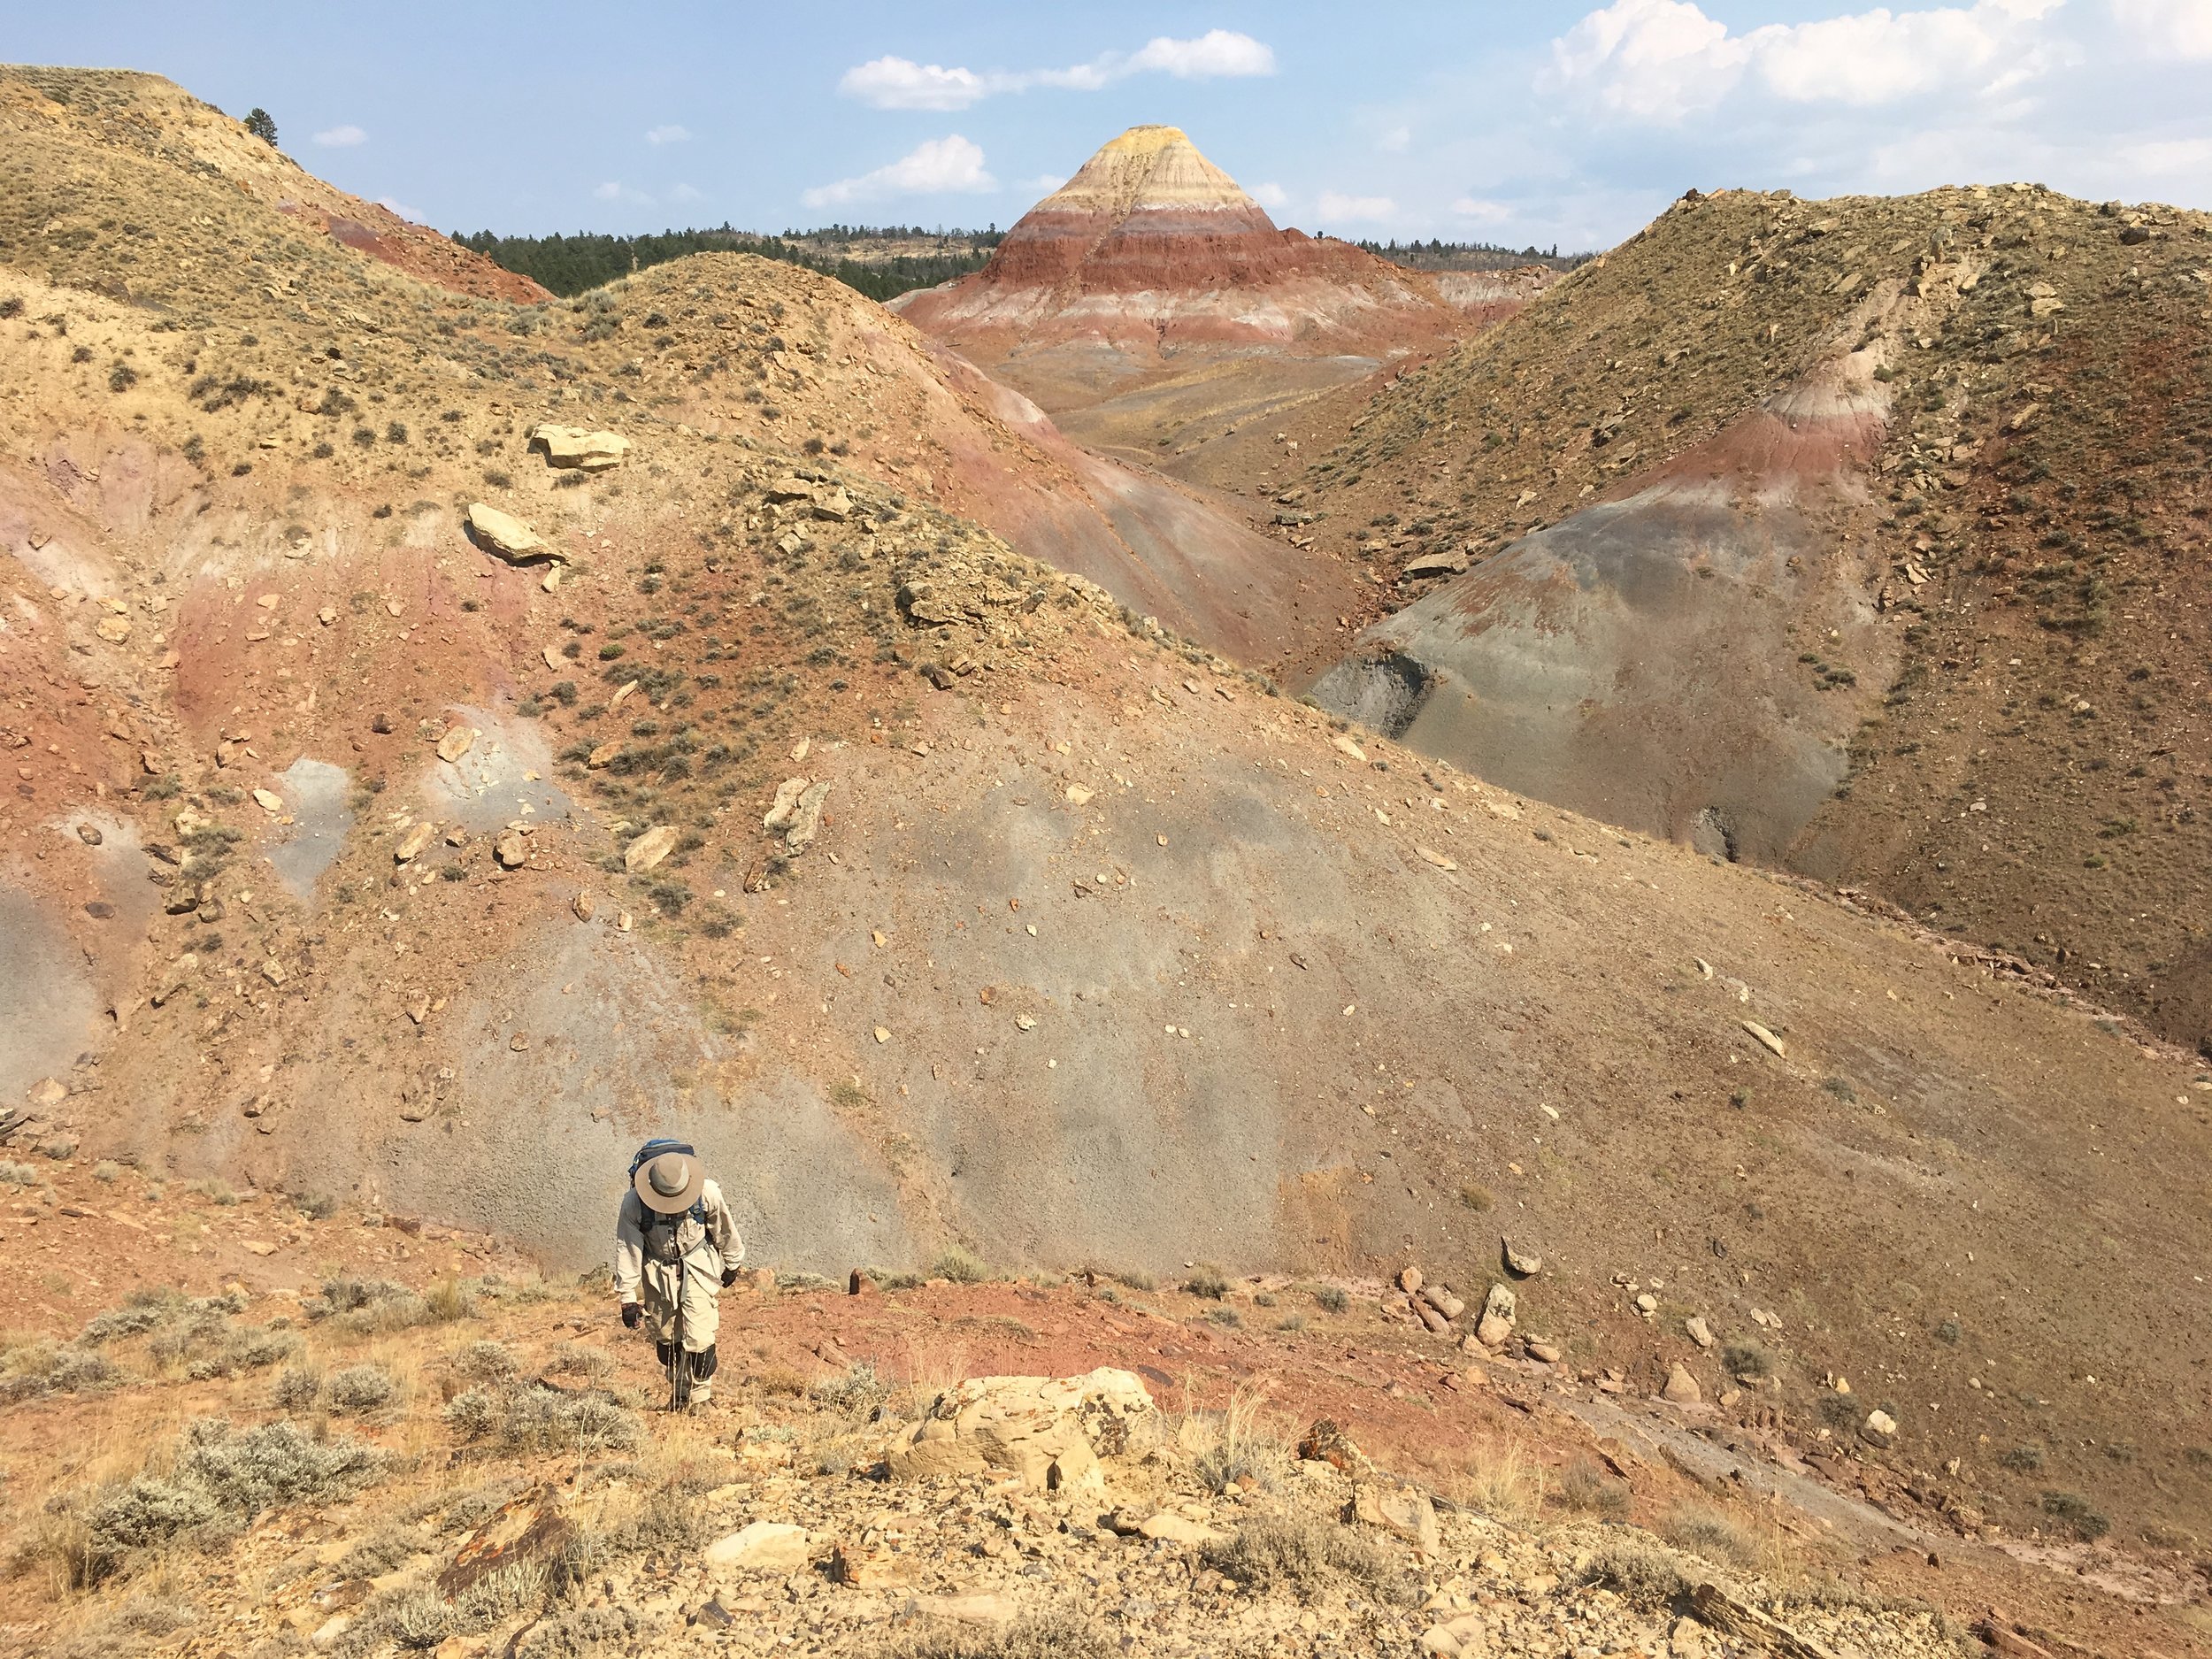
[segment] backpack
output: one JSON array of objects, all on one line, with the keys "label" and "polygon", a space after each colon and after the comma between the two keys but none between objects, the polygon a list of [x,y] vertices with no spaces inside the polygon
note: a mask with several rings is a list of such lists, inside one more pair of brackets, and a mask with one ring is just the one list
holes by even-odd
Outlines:
[{"label": "backpack", "polygon": [[[695,1148],[690,1144],[670,1138],[654,1138],[643,1143],[634,1155],[627,1172],[627,1181],[634,1188],[637,1173],[644,1164],[664,1154],[674,1153],[696,1157]],[[707,1221],[703,1195],[695,1202],[687,1211],[675,1214],[656,1211],[640,1202],[645,1212],[642,1231],[649,1233],[655,1225],[664,1224],[672,1228],[687,1217],[705,1226]]]}]

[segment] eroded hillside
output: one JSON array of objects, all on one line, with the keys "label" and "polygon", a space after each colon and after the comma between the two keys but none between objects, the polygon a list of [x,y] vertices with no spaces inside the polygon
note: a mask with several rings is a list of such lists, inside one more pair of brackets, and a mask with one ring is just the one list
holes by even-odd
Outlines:
[{"label": "eroded hillside", "polygon": [[2196,798],[2212,771],[2191,666],[2205,655],[2208,237],[2203,215],[2082,204],[2024,186],[1820,203],[1740,192],[1685,199],[1632,242],[1563,282],[1541,305],[1392,387],[1313,473],[1320,536],[1423,595],[1410,610],[1378,625],[1323,694],[1517,787],[1634,825],[1865,887],[2134,1012],[2185,1044],[2206,1036],[2204,818]]},{"label": "eroded hillside", "polygon": [[[157,77],[3,70],[0,238],[14,271],[107,297],[158,324],[165,338],[142,342],[57,333],[32,288],[18,292],[22,340],[47,342],[26,372],[56,370],[115,419],[211,459],[212,476],[280,458],[310,463],[308,479],[376,485],[396,510],[441,463],[495,503],[551,493],[555,479],[503,464],[514,400],[587,426],[633,411],[693,433],[833,462],[988,526],[1024,552],[1102,583],[1135,615],[1260,665],[1310,641],[1344,580],[1333,565],[1289,559],[1195,493],[1073,449],[1019,398],[932,362],[911,330],[834,280],[742,255],[698,256],[560,303],[518,303],[510,275],[418,227],[454,261],[508,285],[459,281],[457,294],[413,280],[371,248],[319,234],[297,210],[320,186],[235,125]],[[677,487],[702,535],[730,537],[742,527],[734,501],[696,499],[706,477]]]},{"label": "eroded hillside", "polygon": [[[1126,615],[1088,581],[1033,560],[919,484],[956,417],[979,456],[1038,454],[895,322],[810,273],[733,258],[677,262],[573,304],[525,307],[454,296],[332,244],[256,241],[271,279],[228,299],[196,260],[236,259],[192,174],[144,202],[173,288],[107,298],[119,228],[0,275],[0,547],[12,794],[0,800],[7,914],[4,1071],[15,1145],[493,1229],[558,1267],[596,1257],[629,1149],[649,1133],[688,1133],[721,1169],[759,1257],[792,1267],[911,1266],[956,1245],[1004,1264],[1379,1275],[1417,1260],[1481,1309],[1506,1236],[1543,1266],[1520,1284],[1518,1325],[1486,1344],[1467,1306],[1428,1337],[1402,1295],[1387,1317],[1440,1356],[1460,1342],[1640,1393],[1682,1367],[1723,1423],[1813,1454],[1843,1439],[1888,1501],[1972,1533],[2079,1532],[2097,1515],[2163,1562],[2204,1527],[2205,1293],[2193,1279],[2212,1077],[2092,1010],[1994,977],[1974,953],[1806,888],[1547,806],[1341,726]],[[57,1304],[87,1288],[58,1265],[37,1294]],[[1042,463],[1022,487],[1074,514]]]}]

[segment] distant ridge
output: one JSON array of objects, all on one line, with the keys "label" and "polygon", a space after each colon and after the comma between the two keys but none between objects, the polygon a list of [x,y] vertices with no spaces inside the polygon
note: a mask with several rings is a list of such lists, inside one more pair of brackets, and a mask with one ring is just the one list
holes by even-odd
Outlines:
[{"label": "distant ridge", "polygon": [[1010,230],[978,274],[895,302],[916,326],[981,356],[1073,341],[1161,355],[1198,344],[1267,344],[1302,355],[1370,354],[1457,336],[1467,321],[1429,280],[1348,243],[1277,227],[1263,208],[1174,126],[1133,127],[1102,146],[1065,185],[1043,199]]}]

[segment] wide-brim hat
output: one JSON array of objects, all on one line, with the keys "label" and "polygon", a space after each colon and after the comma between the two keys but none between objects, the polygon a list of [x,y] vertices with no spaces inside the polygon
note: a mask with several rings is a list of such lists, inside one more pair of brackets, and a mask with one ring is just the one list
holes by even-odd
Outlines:
[{"label": "wide-brim hat", "polygon": [[690,1148],[664,1152],[640,1164],[633,1178],[633,1188],[647,1209],[664,1214],[673,1214],[687,1210],[699,1200],[705,1180],[703,1161]]}]

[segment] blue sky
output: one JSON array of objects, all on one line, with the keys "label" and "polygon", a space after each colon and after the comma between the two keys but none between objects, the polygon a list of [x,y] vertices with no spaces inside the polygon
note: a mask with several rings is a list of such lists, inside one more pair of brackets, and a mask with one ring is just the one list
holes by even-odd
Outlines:
[{"label": "blue sky", "polygon": [[2212,205],[2212,0],[1950,0],[1890,10],[1784,0],[1611,0],[1611,4],[173,4],[75,0],[70,6],[13,7],[0,49],[19,60],[138,68],[165,74],[234,114],[266,106],[289,154],[336,183],[444,229],[632,231],[725,221],[762,230],[842,221],[1003,227],[1123,127],[1147,120],[1178,124],[1285,223],[1347,235],[1437,236],[1584,248],[1617,242],[1689,186],[1788,187],[1808,196],[2030,179],[2084,196]]}]

